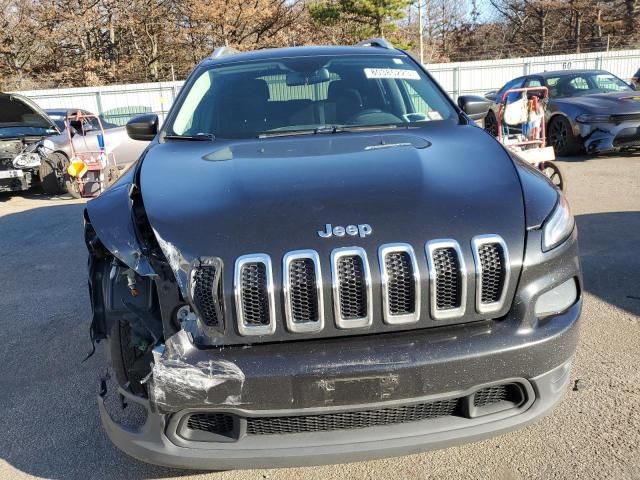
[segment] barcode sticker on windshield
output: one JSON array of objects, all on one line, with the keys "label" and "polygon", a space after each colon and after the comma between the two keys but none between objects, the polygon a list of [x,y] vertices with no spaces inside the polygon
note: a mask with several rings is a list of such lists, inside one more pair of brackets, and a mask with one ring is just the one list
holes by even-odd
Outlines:
[{"label": "barcode sticker on windshield", "polygon": [[365,68],[364,71],[366,78],[371,79],[383,79],[381,78],[392,79],[419,80],[420,77],[417,71],[413,70],[402,69],[380,68]]}]

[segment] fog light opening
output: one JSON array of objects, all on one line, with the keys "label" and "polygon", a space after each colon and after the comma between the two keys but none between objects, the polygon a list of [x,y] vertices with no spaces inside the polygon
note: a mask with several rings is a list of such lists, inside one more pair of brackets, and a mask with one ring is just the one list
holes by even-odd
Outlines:
[{"label": "fog light opening", "polygon": [[577,284],[575,278],[570,279],[539,296],[535,304],[535,315],[539,318],[546,317],[552,315],[559,314],[565,311],[577,301],[578,293]]}]

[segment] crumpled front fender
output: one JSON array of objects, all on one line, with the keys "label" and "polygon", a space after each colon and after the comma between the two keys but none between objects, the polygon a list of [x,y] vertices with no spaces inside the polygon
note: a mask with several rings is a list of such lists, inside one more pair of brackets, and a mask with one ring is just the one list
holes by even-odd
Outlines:
[{"label": "crumpled front fender", "polygon": [[87,212],[89,220],[98,237],[103,245],[112,255],[142,276],[155,276],[156,274],[143,250],[142,244],[138,237],[134,222],[132,193],[136,186],[132,181],[122,181],[87,203]]}]

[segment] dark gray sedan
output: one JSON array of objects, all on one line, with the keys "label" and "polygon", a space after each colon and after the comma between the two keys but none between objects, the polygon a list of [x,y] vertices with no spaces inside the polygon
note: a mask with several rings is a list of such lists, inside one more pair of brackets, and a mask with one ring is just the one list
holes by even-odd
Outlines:
[{"label": "dark gray sedan", "polygon": [[[484,96],[495,102],[485,120],[485,129],[496,136],[497,124],[496,118],[498,103],[506,91],[510,89],[526,87],[545,86],[549,89],[549,105],[546,112],[547,135],[549,144],[553,146],[558,155],[570,155],[583,151],[590,153],[599,153],[640,147],[640,92],[635,91],[635,86],[626,83],[611,73],[601,70],[566,70],[534,74],[517,78],[509,82],[497,92],[490,92]],[[519,94],[509,94],[508,102],[516,100]]]}]

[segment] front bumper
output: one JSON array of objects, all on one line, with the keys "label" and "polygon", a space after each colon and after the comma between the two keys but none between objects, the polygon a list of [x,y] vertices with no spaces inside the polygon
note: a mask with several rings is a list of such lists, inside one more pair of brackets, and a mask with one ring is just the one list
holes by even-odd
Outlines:
[{"label": "front bumper", "polygon": [[[119,390],[128,400],[142,405],[147,414],[145,425],[133,429],[112,420],[101,397],[99,402],[102,422],[113,443],[133,457],[153,464],[196,469],[231,469],[292,466],[347,462],[413,453],[474,441],[524,426],[548,412],[561,398],[569,381],[570,361],[577,346],[582,284],[578,255],[576,229],[564,244],[546,253],[541,252],[541,230],[533,230],[528,233],[527,252],[510,312],[501,319],[393,333],[220,348],[198,349],[183,330],[168,339],[162,354],[157,353],[147,386],[149,401]],[[184,435],[182,419],[195,412],[227,414],[248,423],[252,417],[299,417],[369,411],[472,396],[479,388],[503,383],[518,383],[526,393],[524,401],[508,409],[481,415],[452,415],[359,428],[279,434],[249,434],[241,428],[233,438],[210,440]],[[578,298],[565,312],[538,319],[533,310],[539,296],[570,279],[577,281]]]},{"label": "front bumper", "polygon": [[623,149],[635,149],[640,148],[640,120],[636,119],[617,123],[611,123],[577,124],[578,133],[583,140],[585,149],[587,153],[603,153],[617,151]]},{"label": "front bumper", "polygon": [[[266,468],[346,462],[415,453],[481,439],[515,429],[532,422],[549,411],[561,399],[569,381],[570,361],[576,346],[581,299],[568,310],[525,331],[509,320],[482,322],[433,330],[326,340],[208,350],[191,349],[180,339],[169,357],[182,364],[183,376],[172,378],[169,372],[149,385],[151,402],[125,393],[128,399],[143,406],[147,412],[147,422],[140,428],[125,427],[112,420],[101,397],[99,403],[102,422],[112,442],[130,455],[146,462],[175,467],[202,469]],[[485,385],[499,382],[518,382],[526,387],[528,400],[519,407],[474,418],[444,417],[412,422],[347,430],[279,435],[244,435],[231,441],[192,441],[179,436],[178,426],[183,415],[194,412],[226,412],[241,417],[321,414],[414,403],[420,399],[434,400],[463,395]]]},{"label": "front bumper", "polygon": [[13,170],[0,170],[0,192],[22,191],[30,189],[31,179],[31,172],[29,171],[11,169]]}]

